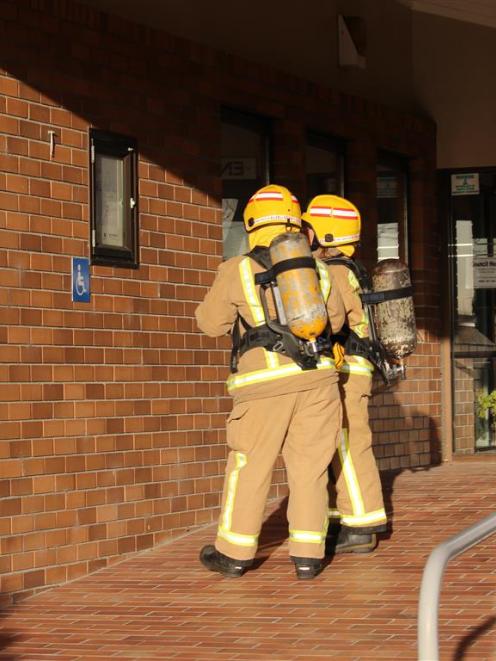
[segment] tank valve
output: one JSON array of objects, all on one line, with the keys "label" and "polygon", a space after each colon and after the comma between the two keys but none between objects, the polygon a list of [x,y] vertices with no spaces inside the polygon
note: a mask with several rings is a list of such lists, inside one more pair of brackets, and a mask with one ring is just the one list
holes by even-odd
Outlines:
[{"label": "tank valve", "polygon": [[389,385],[398,380],[406,380],[406,370],[405,366],[403,362],[398,363],[388,364],[385,370],[385,374],[384,375],[386,383]]}]

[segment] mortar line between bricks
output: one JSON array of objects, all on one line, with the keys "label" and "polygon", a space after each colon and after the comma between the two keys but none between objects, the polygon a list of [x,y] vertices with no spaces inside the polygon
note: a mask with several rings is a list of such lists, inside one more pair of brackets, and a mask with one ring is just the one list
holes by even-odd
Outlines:
[{"label": "mortar line between bricks", "polygon": [[[51,584],[46,586],[23,599],[21,603],[27,603],[32,599],[40,595],[58,587],[63,587],[85,579],[90,577],[94,577],[103,571],[117,567],[129,560],[138,558],[148,553],[152,553],[159,549],[180,541],[190,536],[218,525],[218,521],[214,521],[183,533],[177,536],[173,536],[169,539],[160,542],[152,547],[126,554],[120,559],[110,563],[91,573],[58,583]],[[267,501],[267,507],[275,504],[280,501],[284,500],[284,496],[276,498]],[[15,611],[17,604],[14,603],[3,609],[3,612]],[[0,613],[2,613],[2,608],[0,608]]]}]

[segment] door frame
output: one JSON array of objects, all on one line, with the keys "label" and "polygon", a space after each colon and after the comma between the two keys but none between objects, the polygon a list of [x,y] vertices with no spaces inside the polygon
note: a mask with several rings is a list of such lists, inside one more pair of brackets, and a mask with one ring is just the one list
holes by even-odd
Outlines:
[{"label": "door frame", "polygon": [[442,449],[443,461],[450,462],[455,455],[457,458],[465,456],[472,457],[478,454],[483,454],[484,450],[476,451],[474,434],[474,451],[471,455],[456,454],[454,447],[455,436],[454,431],[454,405],[455,394],[454,361],[455,306],[455,282],[456,274],[454,261],[450,259],[450,248],[454,241],[454,229],[452,221],[452,215],[451,174],[466,173],[493,173],[496,177],[496,165],[494,166],[481,166],[450,168],[440,168],[437,172],[438,210],[440,223],[442,243],[441,259],[442,275],[441,290],[443,295],[441,305],[443,322],[441,343],[441,377],[442,381],[441,390],[441,421],[443,432],[443,440]]}]

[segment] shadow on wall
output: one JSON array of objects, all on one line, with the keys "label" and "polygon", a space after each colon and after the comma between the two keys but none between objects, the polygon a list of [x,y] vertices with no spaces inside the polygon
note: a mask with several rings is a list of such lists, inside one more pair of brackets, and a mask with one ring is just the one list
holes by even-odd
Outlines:
[{"label": "shadow on wall", "polygon": [[[87,153],[87,135],[83,132],[84,144],[72,143],[71,129],[85,132],[91,126],[123,133],[136,138],[141,156],[218,201],[221,197],[218,169],[219,157],[217,150],[220,143],[217,109],[204,91],[203,73],[208,65],[201,53],[182,40],[123,20],[78,3],[65,2],[63,18],[49,2],[47,11],[33,9],[34,3],[20,0],[9,7],[9,19],[2,21],[3,29],[1,48],[2,66],[4,70],[21,81],[21,97],[41,104],[34,122],[22,121],[21,136],[45,142],[47,154],[49,147],[48,129],[56,129],[58,150],[67,152],[68,146],[79,147]],[[7,137],[8,153],[15,153],[16,138]],[[170,197],[165,189],[160,197],[164,199]]]},{"label": "shadow on wall", "polygon": [[[41,178],[58,182],[63,168],[78,176],[79,207],[87,203],[88,127],[93,126],[130,135],[137,139],[141,159],[146,162],[146,175],[140,176],[140,209],[144,227],[142,248],[166,248],[160,258],[167,266],[183,235],[191,231],[192,221],[179,218],[177,194],[184,182],[193,188],[193,204],[209,214],[194,226],[203,235],[194,237],[196,247],[190,250],[200,271],[215,267],[213,240],[220,252],[222,227],[212,208],[220,206],[221,186],[218,170],[220,159],[220,128],[218,102],[220,95],[220,64],[225,56],[180,39],[142,27],[67,0],[19,0],[7,3],[2,0],[1,67],[20,81],[20,98],[29,101],[32,115],[12,120],[11,133],[0,136],[0,147],[10,157],[26,156],[27,166],[43,168]],[[213,409],[214,429],[196,429],[198,444],[212,446],[200,461],[216,473],[193,476],[208,483],[207,508],[212,505],[208,498],[217,498],[217,487],[212,487],[221,471],[218,438],[225,411]],[[170,485],[176,485],[185,477],[190,455],[166,447],[163,452],[173,457],[140,497],[151,502],[153,492],[159,492],[170,470]],[[101,527],[97,516],[101,503],[82,509],[68,531],[74,547],[91,526],[92,542],[100,546]],[[222,359],[217,341],[204,338],[192,348],[217,351],[204,371],[210,377],[201,395],[222,406],[227,402],[209,386],[220,382],[218,366]],[[77,444],[77,453],[82,455],[93,438],[122,434],[122,416],[111,417],[105,430],[100,429],[100,419]],[[174,491],[171,513],[177,527],[191,525],[190,520],[181,518],[186,497]],[[136,549],[136,534],[133,529],[105,554],[122,554]],[[87,241],[87,219],[82,217],[77,236],[64,237],[64,246]],[[182,282],[161,282],[160,299],[173,300]],[[115,456],[105,468],[105,478],[123,466],[123,453],[110,450]],[[170,412],[182,414],[176,386],[173,382],[167,396],[172,402]],[[161,431],[175,430],[175,416],[164,411]],[[147,279],[146,268],[155,265],[144,259],[141,273],[125,273],[130,280]],[[50,162],[49,129],[57,132],[56,158]],[[66,464],[65,472],[77,474],[83,457]],[[146,313],[145,301],[133,297],[134,313]],[[185,368],[172,360],[171,381]],[[139,403],[133,411],[138,419],[149,409]],[[112,499],[108,507],[113,509],[121,511],[120,501]],[[147,421],[154,426],[160,416],[145,414]],[[65,226],[65,219],[54,218],[53,227]],[[151,518],[153,535],[157,529],[159,516]],[[171,307],[166,316],[176,319],[179,313]],[[37,196],[21,195],[31,206]],[[137,459],[132,468],[140,475],[142,466]],[[152,536],[143,533],[142,543],[151,544]],[[119,483],[117,491],[123,492],[129,483]],[[163,379],[163,364],[159,365],[159,380]],[[180,447],[185,441],[186,432],[181,431]],[[167,354],[179,353],[171,345]],[[53,390],[62,391],[63,386],[57,383]],[[205,239],[211,243],[202,253]],[[65,12],[65,19],[57,15],[58,10]],[[110,276],[118,282],[122,274]],[[154,434],[156,427],[144,431]],[[30,231],[22,233],[30,240]],[[26,240],[26,252],[32,250]],[[162,508],[152,514],[162,515]],[[139,316],[128,314],[135,321]]]},{"label": "shadow on wall", "polygon": [[[388,410],[394,413],[394,417],[372,418],[371,423],[373,434],[372,445],[380,471],[385,508],[388,516],[388,532],[384,535],[388,537],[393,533],[394,519],[394,509],[393,500],[395,479],[405,471],[415,472],[426,471],[442,464],[442,450],[439,426],[433,419],[414,406],[402,404],[393,389],[385,389],[378,381],[373,391],[375,396],[385,398]],[[278,508],[270,514],[262,529],[259,548],[262,552],[258,566],[262,564],[269,557],[273,550],[285,542],[288,536],[286,515],[287,497],[281,500]],[[381,405],[369,406],[369,412],[373,412],[373,407],[380,411]],[[280,457],[276,465],[280,469],[284,466]],[[390,431],[384,432],[383,426],[390,426]],[[279,474],[279,479],[285,481]]]},{"label": "shadow on wall", "polygon": [[[388,534],[393,533],[394,517],[394,507],[393,502],[394,484],[397,477],[405,471],[414,472],[427,471],[442,464],[442,447],[439,426],[431,417],[415,407],[403,404],[393,391],[383,391],[380,396],[387,395],[390,406],[394,407],[395,411],[393,430],[387,432],[385,441],[382,434],[374,433],[377,419],[372,418],[371,423],[373,434],[372,445],[381,474],[383,489],[384,503],[389,522]],[[390,417],[383,421],[390,424]]]}]

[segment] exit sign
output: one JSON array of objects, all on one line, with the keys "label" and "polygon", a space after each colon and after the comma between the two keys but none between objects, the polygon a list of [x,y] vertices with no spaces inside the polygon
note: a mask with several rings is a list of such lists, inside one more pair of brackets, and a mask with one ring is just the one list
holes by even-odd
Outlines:
[{"label": "exit sign", "polygon": [[222,165],[221,178],[224,180],[251,180],[256,179],[256,158],[226,158],[222,160]]}]

